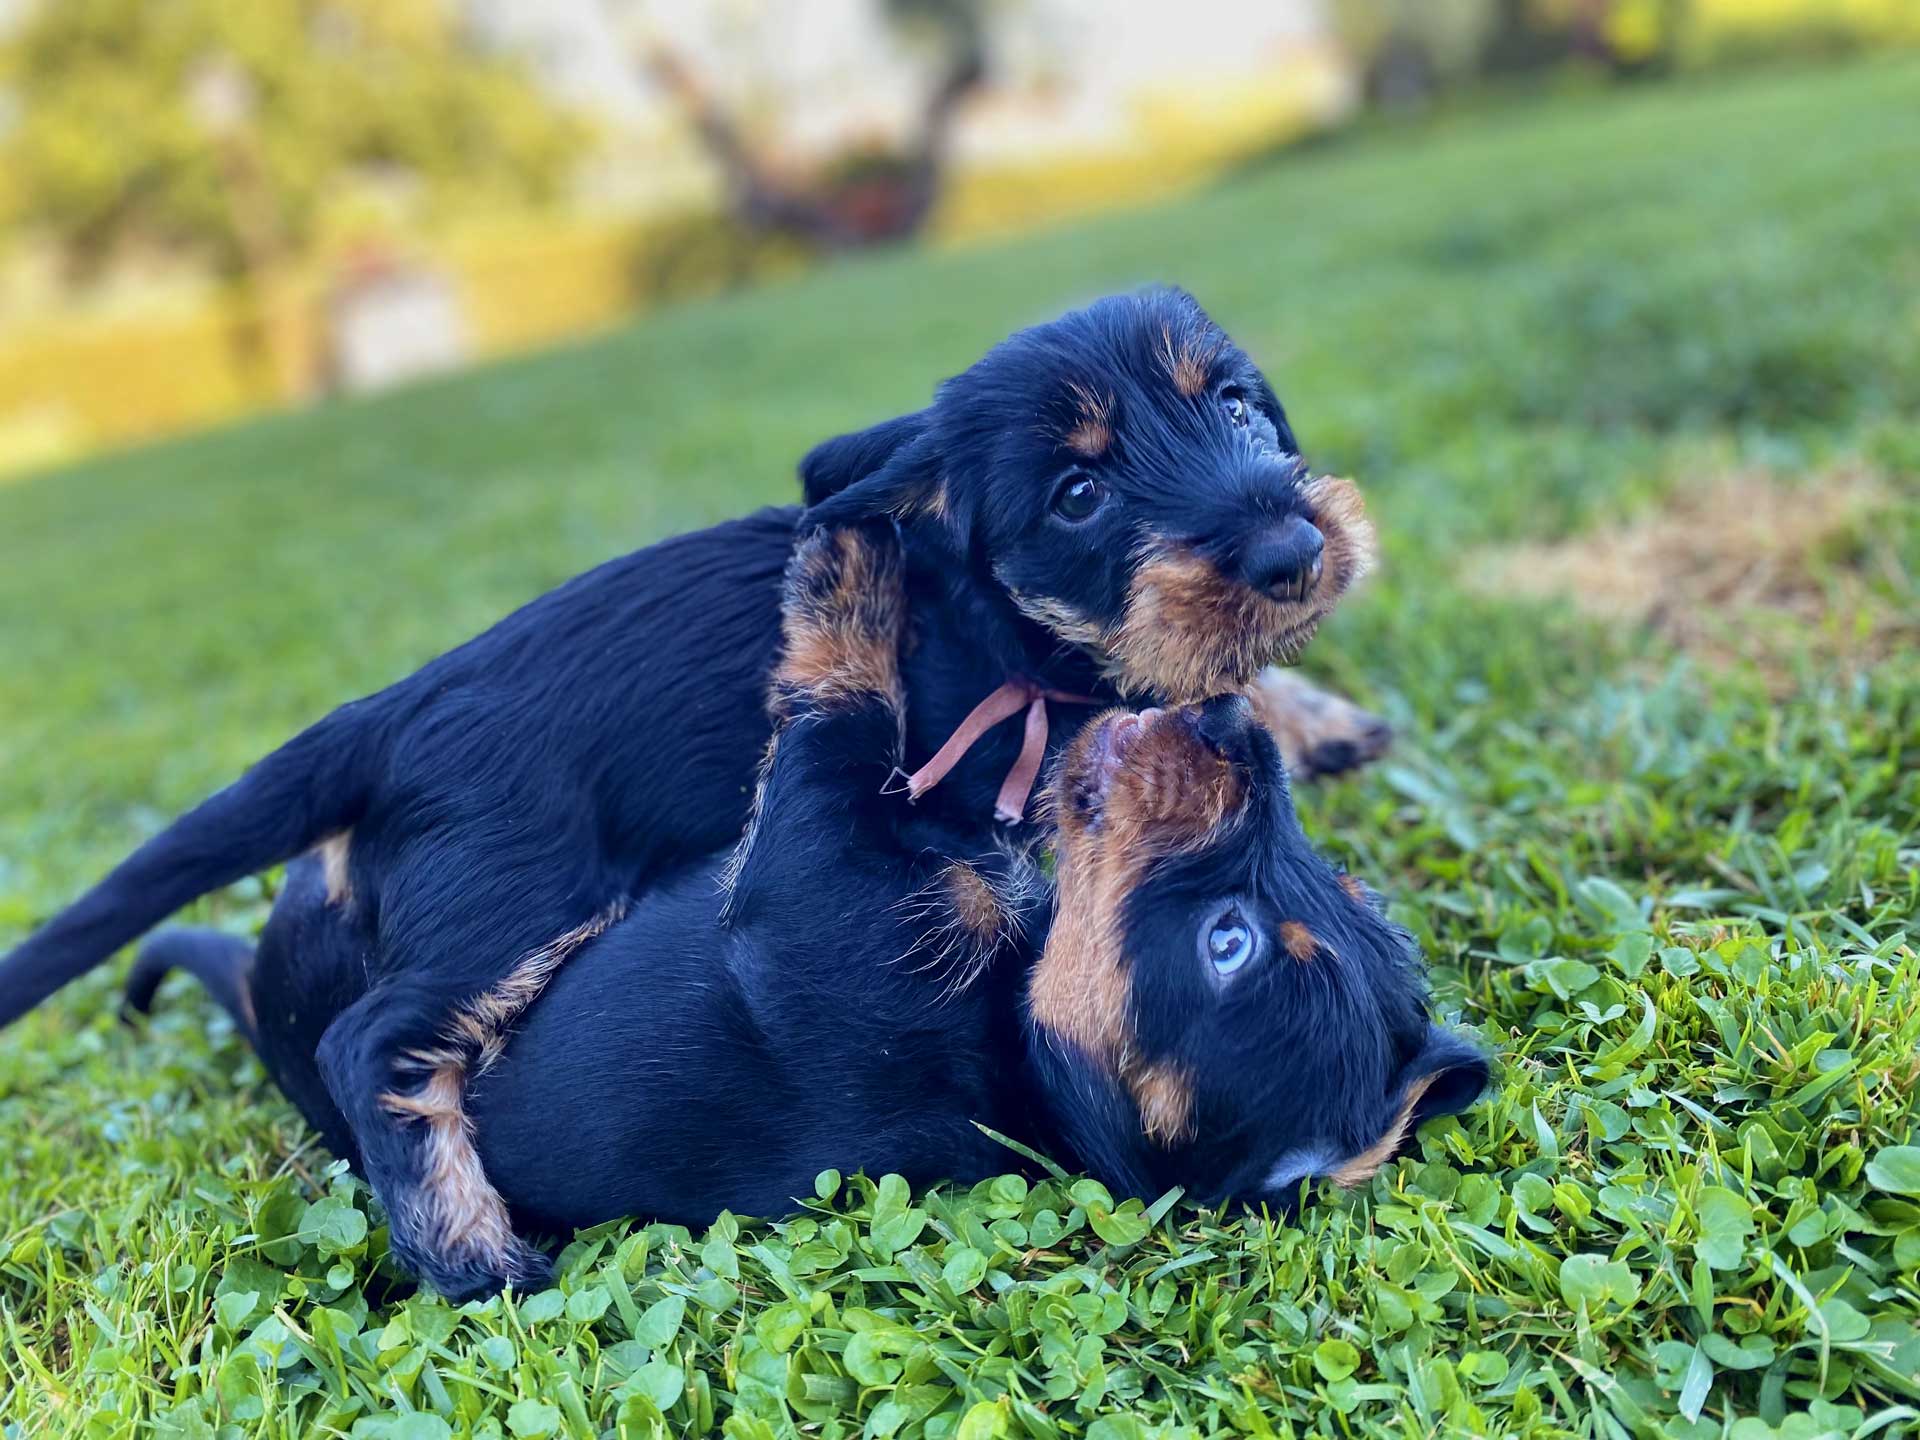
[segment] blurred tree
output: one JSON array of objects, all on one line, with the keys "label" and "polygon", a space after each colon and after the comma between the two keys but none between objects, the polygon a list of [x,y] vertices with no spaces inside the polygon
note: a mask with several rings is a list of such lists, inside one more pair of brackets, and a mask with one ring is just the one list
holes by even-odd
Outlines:
[{"label": "blurred tree", "polygon": [[1346,0],[1332,8],[1337,30],[1362,69],[1367,97],[1375,103],[1393,106],[1422,103],[1436,91],[1476,74],[1496,24],[1496,0]]},{"label": "blurred tree", "polygon": [[892,146],[852,148],[809,175],[784,174],[758,151],[738,121],[669,46],[656,39],[643,57],[655,78],[679,100],[723,173],[735,218],[752,234],[781,236],[826,249],[844,249],[901,239],[917,232],[929,217],[944,177],[947,138],[958,107],[988,77],[983,0],[884,0],[882,11],[896,30],[939,53],[938,73],[909,133]]},{"label": "blurred tree", "polygon": [[3,221],[53,235],[80,276],[127,251],[180,252],[233,278],[252,274],[311,247],[326,209],[359,179],[386,183],[426,210],[452,203],[543,203],[559,194],[586,134],[580,123],[554,108],[514,67],[464,46],[456,18],[440,0],[39,0],[0,45],[0,93],[9,94],[14,118],[0,133],[0,168],[8,174]]},{"label": "blurred tree", "polygon": [[1333,12],[1339,33],[1362,68],[1368,99],[1388,106],[1424,103],[1439,92],[1485,76],[1539,71],[1574,60],[1591,61],[1623,74],[1650,68],[1665,58],[1683,24],[1688,0],[1340,0]]}]

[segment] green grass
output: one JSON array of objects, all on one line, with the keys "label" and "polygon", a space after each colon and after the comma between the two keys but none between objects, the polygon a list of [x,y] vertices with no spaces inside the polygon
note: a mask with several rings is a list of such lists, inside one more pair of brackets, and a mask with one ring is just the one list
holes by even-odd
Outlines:
[{"label": "green grass", "polygon": [[[1655,635],[1613,633],[1564,606],[1490,598],[1473,584],[1485,547],[1598,533],[1730,468],[1805,479],[1864,464],[1890,498],[1850,544],[1822,548],[1810,584],[1859,583],[1883,617],[1920,607],[1920,65],[1907,62],[1513,106],[1283,157],[1191,201],[985,251],[882,258],[660,317],[598,343],[373,401],[267,421],[0,490],[0,944],[16,938],[174,812],[330,705],[394,678],[560,578],[642,541],[791,494],[791,461],[813,439],[908,407],[1008,328],[1109,288],[1166,276],[1187,283],[1270,368],[1318,461],[1362,480],[1386,535],[1385,574],[1317,642],[1311,666],[1389,712],[1405,737],[1390,765],[1306,798],[1316,834],[1389,894],[1432,958],[1446,998],[1504,1057],[1499,1090],[1360,1195],[1329,1200],[1293,1229],[1155,1202],[1146,1219],[1086,1184],[1005,1182],[909,1198],[896,1183],[826,1182],[803,1218],[685,1232],[613,1226],[579,1237],[555,1292],[462,1308],[389,1294],[380,1211],[313,1143],[212,1006],[183,985],[144,1031],[114,1025],[109,974],[92,978],[0,1041],[0,1410],[9,1434],[500,1436],[672,1433],[1129,1437],[1163,1433],[1862,1436],[1914,1430],[1920,1395],[1920,1150],[1909,1145],[1920,1056],[1920,660],[1907,653],[1849,677],[1825,659],[1853,635],[1760,617],[1780,656],[1766,673],[1676,655]],[[203,902],[201,919],[257,925],[271,880]]]}]

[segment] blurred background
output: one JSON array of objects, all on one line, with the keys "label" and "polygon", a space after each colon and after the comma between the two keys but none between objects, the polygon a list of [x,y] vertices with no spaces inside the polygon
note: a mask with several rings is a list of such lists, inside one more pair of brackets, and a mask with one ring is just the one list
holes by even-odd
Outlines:
[{"label": "blurred background", "polygon": [[906,244],[957,245],[1167,196],[1282,150],[1386,117],[1431,116],[1486,88],[1641,86],[1710,69],[1863,50],[1920,39],[1920,7],[1907,0],[1195,0],[1176,6],[1077,0],[382,0],[0,0],[0,477],[250,413],[383,386],[605,328],[662,303],[762,281],[849,251]]}]

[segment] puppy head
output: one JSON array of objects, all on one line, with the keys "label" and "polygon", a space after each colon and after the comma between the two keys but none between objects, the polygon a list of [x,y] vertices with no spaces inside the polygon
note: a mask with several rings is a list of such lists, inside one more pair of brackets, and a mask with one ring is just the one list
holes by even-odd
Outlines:
[{"label": "puppy head", "polygon": [[1085,652],[1126,693],[1188,701],[1245,684],[1266,664],[1297,654],[1335,603],[1371,562],[1374,536],[1351,482],[1309,475],[1279,400],[1260,371],[1188,295],[1163,290],[1110,298],[1010,338],[941,389],[931,409],[826,443],[802,462],[808,500],[831,520],[880,508],[922,526],[923,539],[946,545],[1026,621]]},{"label": "puppy head", "polygon": [[1335,871],[1310,848],[1296,821],[1277,749],[1242,697],[1166,711],[1114,712],[1095,721],[1068,747],[1053,784],[1059,898],[1050,935],[1029,981],[1028,1014],[1044,1084],[1070,1141],[1098,1174],[1143,1193],[1179,1183],[1201,1199],[1239,1198],[1288,1206],[1310,1176],[1358,1185],[1401,1151],[1423,1119],[1464,1109],[1487,1083],[1488,1061],[1470,1043],[1430,1022],[1424,978],[1409,937],[1382,917],[1361,885]]}]

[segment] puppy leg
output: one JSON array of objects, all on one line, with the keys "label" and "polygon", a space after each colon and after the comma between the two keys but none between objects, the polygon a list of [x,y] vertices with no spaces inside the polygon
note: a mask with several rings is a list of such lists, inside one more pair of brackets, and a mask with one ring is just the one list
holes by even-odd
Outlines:
[{"label": "puppy leg", "polygon": [[782,596],[782,651],[774,674],[773,709],[784,728],[798,716],[854,712],[878,702],[897,717],[905,711],[898,652],[905,621],[905,596],[900,545],[890,525],[870,523],[815,531],[799,543],[787,569]]},{"label": "puppy leg", "polygon": [[1344,773],[1382,757],[1391,743],[1392,729],[1384,719],[1277,666],[1268,666],[1246,690],[1258,716],[1274,736],[1290,776],[1296,781]]},{"label": "puppy leg", "polygon": [[622,904],[594,898],[595,885],[552,854],[532,854],[496,831],[473,836],[440,832],[398,859],[383,884],[377,952],[388,958],[385,975],[332,1021],[317,1046],[318,1067],[328,1093],[353,1132],[367,1177],[390,1213],[392,1250],[401,1262],[451,1299],[489,1293],[510,1282],[522,1288],[544,1281],[550,1269],[544,1256],[513,1234],[506,1204],[488,1181],[473,1145],[465,1108],[466,1083],[495,1060],[513,1025],[559,966],[616,918]]},{"label": "puppy leg", "polygon": [[862,845],[886,845],[902,807],[887,783],[901,761],[905,705],[898,654],[905,621],[905,593],[898,539],[889,525],[866,524],[817,530],[799,543],[787,569],[782,604],[782,653],[774,674],[771,705],[777,722],[746,831],[724,873],[729,896],[722,918],[729,924],[753,917],[762,881],[770,871],[777,884],[782,868],[768,861],[792,842],[816,854],[831,834]]},{"label": "puppy leg", "polygon": [[366,909],[342,884],[339,846],[305,855],[288,865],[284,884],[258,940],[250,982],[258,1051],[272,1079],[320,1135],[328,1150],[364,1171],[355,1135],[324,1084],[315,1054],[331,1020],[367,992],[374,940]]},{"label": "puppy leg", "polygon": [[523,1290],[543,1284],[551,1273],[547,1258],[514,1234],[505,1203],[489,1183],[475,1151],[464,1106],[465,1087],[472,1067],[464,1048],[410,1049],[407,1039],[446,1021],[445,996],[416,984],[391,980],[376,987],[334,1020],[321,1041],[317,1059],[329,1093],[351,1125],[365,1173],[390,1215],[390,1249],[402,1266],[454,1302],[489,1294],[510,1283]]},{"label": "puppy leg", "polygon": [[122,1006],[124,1018],[151,1013],[157,989],[170,972],[177,969],[193,974],[240,1028],[250,1044],[258,1045],[249,985],[255,947],[247,940],[215,930],[197,927],[169,927],[156,932],[142,946],[127,979]]}]

